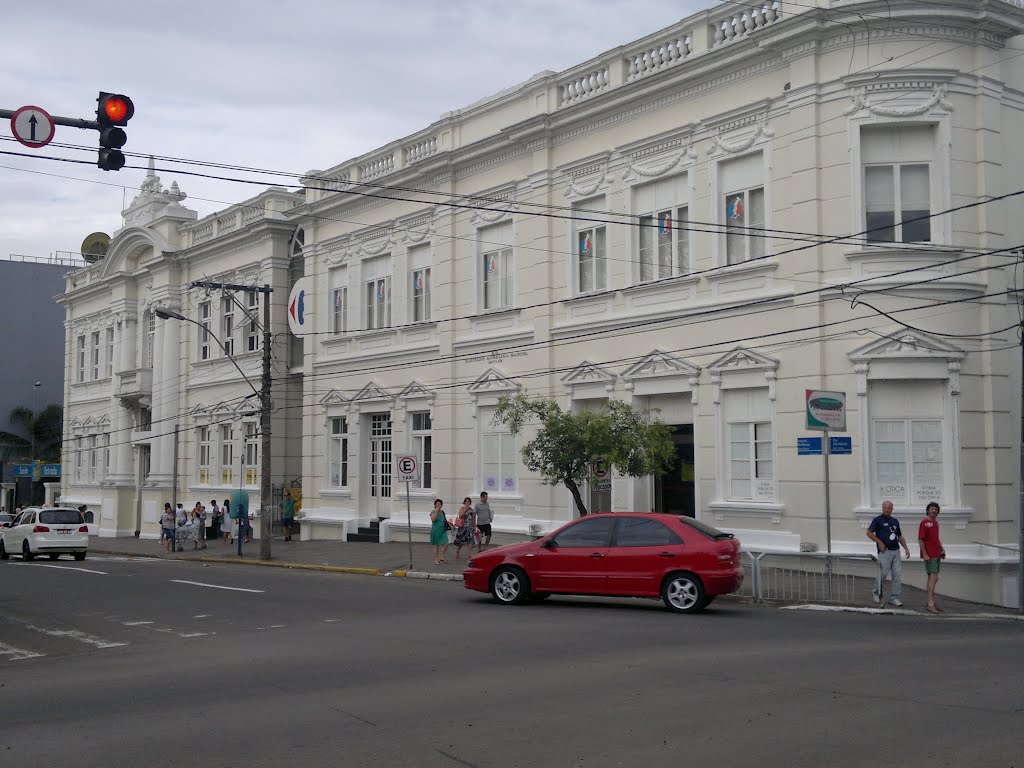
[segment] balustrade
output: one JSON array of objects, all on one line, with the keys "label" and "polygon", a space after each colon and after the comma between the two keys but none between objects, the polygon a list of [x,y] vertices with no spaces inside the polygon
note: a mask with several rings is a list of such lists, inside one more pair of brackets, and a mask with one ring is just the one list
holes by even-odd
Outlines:
[{"label": "balustrade", "polygon": [[692,39],[689,33],[675,35],[670,39],[627,56],[628,68],[627,82],[664,69],[675,64],[684,59],[692,52]]},{"label": "balustrade", "polygon": [[561,94],[560,105],[563,106],[577,102],[607,88],[609,84],[608,66],[605,65],[589,73],[574,77],[570,80],[560,85]]},{"label": "balustrade", "polygon": [[723,20],[712,25],[714,31],[711,40],[711,46],[715,47],[745,36],[754,31],[774,23],[781,18],[781,8],[778,0],[761,5],[753,6],[746,10],[738,11],[728,16]]},{"label": "balustrade", "polygon": [[364,181],[383,176],[392,172],[395,168],[394,153],[392,152],[359,166],[359,177],[360,181]]}]

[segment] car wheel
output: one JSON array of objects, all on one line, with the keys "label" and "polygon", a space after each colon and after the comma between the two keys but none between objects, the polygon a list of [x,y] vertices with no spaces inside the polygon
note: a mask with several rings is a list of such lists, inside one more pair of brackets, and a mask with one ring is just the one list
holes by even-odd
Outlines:
[{"label": "car wheel", "polygon": [[53,553],[49,554],[48,555],[48,556],[51,561],[55,561],[59,559],[59,554]]},{"label": "car wheel", "polygon": [[545,592],[531,592],[528,598],[532,601],[541,601],[545,600],[551,596],[551,593]]},{"label": "car wheel", "polygon": [[504,604],[520,604],[529,596],[529,584],[525,573],[517,567],[504,566],[497,569],[491,580],[491,592],[495,601]]},{"label": "car wheel", "polygon": [[23,560],[30,561],[34,559],[35,555],[31,551],[28,541],[24,539],[22,549]]},{"label": "car wheel", "polygon": [[706,605],[706,598],[703,587],[700,581],[695,575],[688,573],[675,573],[666,578],[662,587],[662,598],[667,608],[673,611],[683,613],[695,613],[701,611]]},{"label": "car wheel", "polygon": [[9,554],[6,550],[2,538],[0,538],[0,560],[5,560],[9,559]]},{"label": "car wheel", "polygon": [[77,561],[82,561],[86,559],[86,555],[85,551],[80,553],[73,553],[74,559]]}]

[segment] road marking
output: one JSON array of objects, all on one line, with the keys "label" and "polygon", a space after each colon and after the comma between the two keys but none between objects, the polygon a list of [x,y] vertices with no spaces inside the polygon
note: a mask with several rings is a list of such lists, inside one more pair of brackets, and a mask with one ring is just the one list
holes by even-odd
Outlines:
[{"label": "road marking", "polygon": [[267,630],[265,629],[283,628],[287,625],[279,624],[275,625],[270,625],[261,627],[257,627],[257,631]]},{"label": "road marking", "polygon": [[252,589],[210,584],[192,581],[182,580],[170,580],[171,582],[196,586],[221,589],[235,591],[254,593],[264,593],[265,590]]},{"label": "road marking", "polygon": [[202,632],[194,632],[192,633],[179,633],[178,636],[182,638],[192,638],[197,637],[206,636],[210,633]]},{"label": "road marking", "polygon": [[69,571],[77,571],[105,575],[110,575],[106,572],[78,567],[66,566],[53,564],[35,563],[23,563],[13,563],[14,565],[30,567],[39,567],[52,568]]},{"label": "road marking", "polygon": [[[780,606],[784,610],[801,610],[825,612],[843,612],[882,615],[892,615],[915,616],[936,620],[940,617],[934,617],[922,612],[904,608],[882,608],[811,604],[796,605]],[[983,613],[976,614],[946,614],[942,616],[942,620],[962,620],[966,621],[987,620],[1003,620],[1024,621],[1024,616],[1011,614]]]},{"label": "road marking", "polygon": [[128,622],[122,622],[124,626],[133,627],[133,626],[150,625],[154,623],[153,621],[132,621]]},{"label": "road marking", "polygon": [[102,649],[127,646],[129,643],[107,641],[103,639],[78,630],[51,630],[28,623],[22,623],[26,628],[49,636],[61,638],[66,638]]},{"label": "road marking", "polygon": [[202,614],[198,615],[196,615],[192,618],[196,619],[199,619],[206,618],[210,616],[209,614]]},{"label": "road marking", "polygon": [[333,618],[331,619],[323,619],[324,623],[333,623],[342,621],[342,619]]},{"label": "road marking", "polygon": [[16,661],[42,657],[46,655],[8,645],[4,643],[0,642],[0,656],[9,656],[11,661]]}]

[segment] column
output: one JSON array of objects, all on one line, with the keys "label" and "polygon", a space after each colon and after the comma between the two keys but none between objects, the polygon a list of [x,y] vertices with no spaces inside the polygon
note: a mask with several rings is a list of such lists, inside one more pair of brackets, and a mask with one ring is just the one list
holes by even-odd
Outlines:
[{"label": "column", "polygon": [[154,344],[153,393],[153,439],[151,443],[151,463],[150,484],[165,487],[172,486],[174,469],[174,427],[179,414],[179,354],[180,320],[157,320]]},{"label": "column", "polygon": [[113,379],[111,405],[111,448],[110,452],[111,464],[107,471],[107,481],[114,485],[130,485],[133,481],[131,462],[132,450],[130,439],[132,421],[128,410],[117,395],[120,386],[118,374],[131,368],[124,349],[130,346],[132,338],[128,329],[134,325],[125,314],[121,318],[115,326],[114,355],[112,371]]}]

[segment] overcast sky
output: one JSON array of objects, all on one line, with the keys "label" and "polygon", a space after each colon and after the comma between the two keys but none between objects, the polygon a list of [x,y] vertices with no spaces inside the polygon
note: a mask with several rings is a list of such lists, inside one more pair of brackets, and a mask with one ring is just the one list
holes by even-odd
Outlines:
[{"label": "overcast sky", "polygon": [[[402,0],[312,2],[178,0],[173,3],[47,0],[35,3],[5,3],[0,51],[0,109],[36,105],[55,115],[94,119],[98,90],[126,93],[137,105],[124,150],[298,172],[330,167],[425,127],[447,111],[460,108],[545,70],[561,71],[605,51],[647,35],[716,2],[711,0]],[[89,147],[89,151],[53,148],[29,149],[12,140],[9,121],[0,123],[0,151],[30,153],[31,157],[0,156],[0,259],[13,253],[45,257],[57,251],[77,251],[84,236],[96,230],[112,233],[121,225],[122,202],[134,197],[145,171],[104,172],[95,167],[98,133],[58,126],[54,141]],[[175,180],[189,197],[185,204],[203,215],[256,194],[262,186],[210,181],[160,171],[164,186]],[[89,161],[82,165],[40,159],[43,154]]]}]

